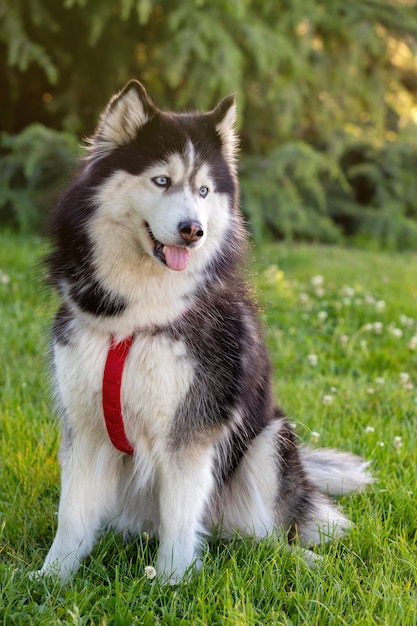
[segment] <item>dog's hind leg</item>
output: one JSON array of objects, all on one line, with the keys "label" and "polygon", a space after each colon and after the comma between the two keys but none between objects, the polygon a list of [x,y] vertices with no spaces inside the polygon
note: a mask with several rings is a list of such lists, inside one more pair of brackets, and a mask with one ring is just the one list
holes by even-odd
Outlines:
[{"label": "dog's hind leg", "polygon": [[117,501],[118,465],[121,456],[104,444],[100,448],[88,441],[75,437],[69,445],[61,446],[62,489],[58,515],[58,527],[56,535],[39,575],[56,575],[65,579],[77,570],[81,562],[91,551],[95,542],[96,534],[111,517],[116,515]]},{"label": "dog's hind leg", "polygon": [[189,567],[195,563],[198,558],[198,551],[200,540],[199,534],[203,531],[201,522],[206,504],[211,494],[213,484],[212,465],[212,451],[183,450],[183,454],[178,452],[170,457],[170,462],[164,462],[159,473],[159,494],[160,526],[159,531],[160,543],[157,562],[157,571],[162,581],[171,584],[176,584],[180,582]]},{"label": "dog's hind leg", "polygon": [[233,530],[259,538],[275,534],[288,534],[289,538],[298,538],[303,545],[308,546],[342,534],[349,526],[349,522],[331,501],[323,495],[309,479],[302,462],[294,436],[286,420],[281,419],[273,422],[256,437],[246,453],[229,485],[228,489],[223,495],[220,509],[222,513],[222,532],[226,535],[231,535]]}]

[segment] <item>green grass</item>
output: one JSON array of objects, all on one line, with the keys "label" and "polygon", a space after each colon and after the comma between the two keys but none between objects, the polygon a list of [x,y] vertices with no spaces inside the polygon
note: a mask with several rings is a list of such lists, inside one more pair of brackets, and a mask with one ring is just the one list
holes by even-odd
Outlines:
[{"label": "green grass", "polygon": [[65,584],[52,580],[31,581],[27,574],[40,566],[54,534],[59,491],[58,445],[60,432],[50,407],[47,356],[49,327],[57,301],[43,286],[38,261],[45,249],[44,242],[4,234],[0,239],[0,290],[1,312],[0,374],[0,460],[1,543],[0,554],[0,620],[2,624],[152,625],[161,624],[293,625],[298,624],[417,624],[416,424],[417,420],[417,322],[417,255],[400,255],[333,248],[279,245],[251,251],[256,260],[253,273],[276,376],[276,393],[301,439],[313,445],[336,446],[371,458],[376,482],[363,493],[341,499],[341,505],[356,524],[347,538],[318,549],[323,561],[311,571],[296,553],[288,553],[272,541],[259,544],[249,541],[215,542],[205,554],[202,572],[187,584],[169,589],[145,578],[143,566],[155,564],[156,545],[144,538],[126,547],[116,535],[104,536],[73,580]]}]

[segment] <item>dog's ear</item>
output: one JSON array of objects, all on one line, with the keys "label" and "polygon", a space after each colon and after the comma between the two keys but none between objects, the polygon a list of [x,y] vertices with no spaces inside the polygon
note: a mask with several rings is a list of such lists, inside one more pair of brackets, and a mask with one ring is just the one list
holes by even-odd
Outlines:
[{"label": "dog's ear", "polygon": [[212,119],[214,120],[215,128],[221,140],[223,153],[227,161],[234,165],[236,160],[239,140],[235,127],[236,119],[236,104],[234,95],[230,95],[222,100],[211,113]]},{"label": "dog's ear", "polygon": [[97,129],[92,138],[88,140],[90,146],[89,148],[94,157],[103,156],[118,146],[125,144],[134,139],[138,130],[155,114],[157,110],[142,84],[136,80],[132,80],[117,94],[112,98],[101,115]]}]

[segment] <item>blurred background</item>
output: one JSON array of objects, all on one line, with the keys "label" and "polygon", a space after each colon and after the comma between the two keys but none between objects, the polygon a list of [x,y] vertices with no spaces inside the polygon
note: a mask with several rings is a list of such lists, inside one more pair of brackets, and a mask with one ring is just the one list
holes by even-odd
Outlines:
[{"label": "blurred background", "polygon": [[193,0],[0,0],[0,223],[4,229],[43,234],[50,206],[80,154],[81,141],[93,132],[97,119],[109,98],[133,77],[142,81],[159,107],[177,109],[211,109],[224,96],[234,91],[238,98],[241,157],[242,207],[255,240],[285,239],[403,250],[417,247],[417,0]]}]

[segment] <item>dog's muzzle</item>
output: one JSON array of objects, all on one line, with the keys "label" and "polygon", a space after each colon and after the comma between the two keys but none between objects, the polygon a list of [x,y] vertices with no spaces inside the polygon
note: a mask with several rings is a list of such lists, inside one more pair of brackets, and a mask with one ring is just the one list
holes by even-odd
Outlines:
[{"label": "dog's muzzle", "polygon": [[180,245],[166,245],[156,239],[148,223],[145,221],[145,226],[150,239],[153,245],[153,253],[154,257],[171,269],[177,271],[183,271],[187,266],[190,255],[190,248],[194,247],[204,236],[204,229],[200,223],[192,220],[187,220],[182,222],[178,226],[178,232],[184,243]]}]

